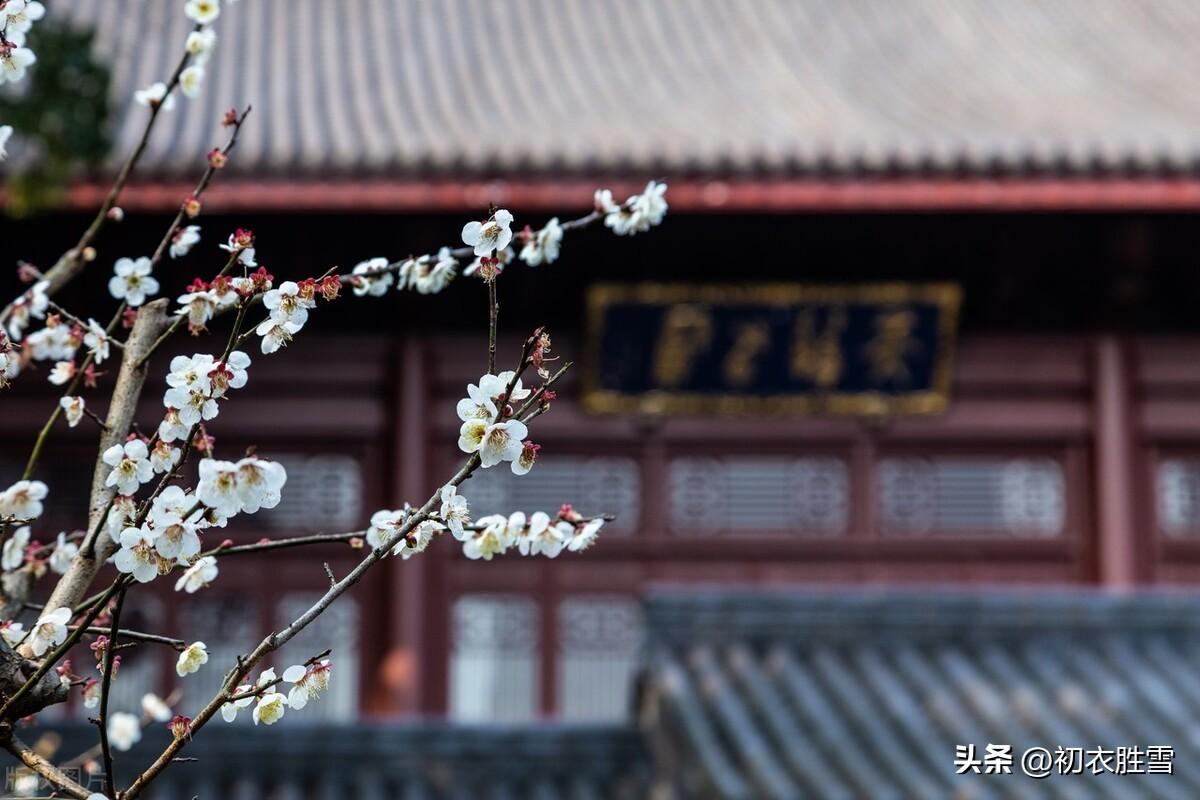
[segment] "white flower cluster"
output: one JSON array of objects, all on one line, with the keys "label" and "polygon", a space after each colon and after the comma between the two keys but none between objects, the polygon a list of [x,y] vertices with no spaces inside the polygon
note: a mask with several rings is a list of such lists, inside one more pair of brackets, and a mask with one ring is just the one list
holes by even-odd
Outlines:
[{"label": "white flower cluster", "polygon": [[[216,46],[216,34],[209,26],[220,15],[220,0],[187,0],[184,6],[185,15],[196,24],[197,28],[189,33],[185,43],[186,50],[190,57],[189,64],[179,73],[178,84],[181,91],[188,98],[195,98],[199,93],[205,77],[205,67]],[[169,93],[167,84],[159,81],[135,92],[134,99],[138,104],[153,107],[161,105],[163,111],[174,108],[175,98]]]},{"label": "white flower cluster", "polygon": [[[44,501],[48,493],[48,487],[41,481],[21,480],[0,493],[0,522],[29,522],[41,516],[44,510]],[[35,559],[30,560],[30,555],[42,550],[36,542],[31,542],[31,529],[27,524],[16,527],[0,548],[0,568],[5,572],[23,568],[29,561],[37,571],[44,568],[43,563]],[[44,564],[58,574],[65,574],[70,563],[78,551],[78,545],[68,539],[66,533],[59,533],[53,549]]]},{"label": "white flower cluster", "polygon": [[545,512],[537,512],[528,517],[521,511],[508,516],[491,515],[480,518],[474,526],[455,535],[463,544],[464,555],[471,559],[489,560],[515,547],[522,556],[542,555],[553,559],[565,549],[573,552],[585,549],[593,543],[604,523],[603,519],[585,520],[565,506],[558,518],[553,520]]},{"label": "white flower cluster", "polygon": [[229,389],[239,389],[248,382],[247,370],[251,363],[249,355],[234,349],[223,363],[208,354],[195,354],[191,357],[176,356],[170,363],[166,380],[168,387],[163,398],[166,413],[158,428],[158,438],[168,444],[187,439],[191,427],[217,416],[219,412],[218,400],[224,399]]},{"label": "white flower cluster", "polygon": [[[524,423],[512,417],[515,408],[510,404],[527,399],[531,394],[511,370],[495,375],[488,374],[481,377],[478,385],[468,385],[468,396],[458,402],[457,411],[462,423],[458,445],[463,452],[479,454],[481,467],[486,468],[505,461],[511,462],[512,471],[519,475],[527,473],[536,459],[537,446],[526,440],[528,429]],[[507,390],[510,381],[513,385],[511,393]]]},{"label": "white flower cluster", "polygon": [[595,191],[594,202],[597,210],[605,215],[605,225],[619,235],[630,235],[647,231],[652,227],[661,223],[668,209],[665,196],[667,184],[650,180],[642,193],[628,198],[624,204],[619,205],[614,203],[611,191],[606,189]]},{"label": "white flower cluster", "polygon": [[251,456],[236,462],[202,459],[199,466],[199,479],[194,494],[177,486],[169,486],[152,500],[149,513],[141,525],[123,527],[118,534],[116,526],[110,526],[109,531],[121,547],[112,558],[115,568],[143,583],[170,572],[177,565],[187,568],[175,584],[176,591],[196,592],[216,578],[218,571],[216,559],[210,556],[196,558],[201,549],[200,532],[210,527],[224,527],[228,519],[239,513],[251,513],[278,505],[287,473],[281,464]]},{"label": "white flower cluster", "polygon": [[[328,688],[332,663],[326,658],[304,665],[293,665],[284,671],[282,678],[277,678],[273,668],[265,669],[254,684],[244,684],[237,687],[233,694],[239,698],[225,703],[220,709],[223,720],[233,722],[237,717],[240,710],[253,704],[252,717],[255,724],[271,725],[282,719],[287,709],[300,710],[313,700],[317,699]],[[285,696],[275,688],[280,683],[293,684]]]},{"label": "white flower cluster", "polygon": [[308,318],[308,310],[317,306],[312,292],[302,292],[299,285],[292,281],[285,281],[278,288],[267,291],[263,297],[263,306],[269,310],[269,316],[257,326],[255,333],[262,337],[260,347],[264,354],[273,353],[290,343],[295,334],[302,329]]},{"label": "white flower cluster", "polygon": [[46,291],[49,285],[49,281],[38,281],[13,302],[6,324],[8,336],[15,342],[20,342],[32,319],[44,319],[49,305],[49,297]]},{"label": "white flower cluster", "polygon": [[0,10],[0,28],[3,34],[3,41],[0,41],[0,84],[7,82],[18,82],[24,78],[29,66],[36,62],[36,57],[32,50],[24,46],[26,42],[26,38],[34,23],[42,18],[45,13],[44,5],[36,0],[8,0]]},{"label": "white flower cluster", "polygon": [[396,539],[413,510],[407,507],[401,510],[381,510],[373,515],[366,536],[367,543],[373,548],[391,545],[391,552],[406,559],[425,550],[434,536],[447,529],[463,546],[463,551],[467,558],[488,560],[515,547],[522,556],[543,555],[553,559],[564,550],[579,551],[587,548],[594,542],[604,522],[603,518],[586,519],[566,505],[561,508],[557,517],[553,519],[544,512],[537,512],[528,517],[521,511],[507,517],[500,515],[485,516],[472,525],[467,498],[458,494],[456,486],[448,484],[440,490],[441,503],[435,518],[423,520],[402,538]]}]

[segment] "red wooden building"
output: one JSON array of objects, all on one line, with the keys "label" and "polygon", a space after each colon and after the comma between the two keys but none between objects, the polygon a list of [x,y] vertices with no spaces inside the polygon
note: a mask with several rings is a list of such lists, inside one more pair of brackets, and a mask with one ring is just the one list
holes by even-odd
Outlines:
[{"label": "red wooden building", "polygon": [[[128,217],[101,241],[98,269],[151,246],[212,145],[222,109],[253,102],[244,140],[205,200],[203,254],[159,277],[172,292],[215,263],[215,245],[238,225],[255,228],[261,261],[283,277],[452,245],[463,222],[495,203],[515,211],[518,225],[587,210],[595,186],[634,192],[652,175],[669,181],[671,212],[663,227],[628,241],[600,229],[568,235],[560,262],[534,270],[516,266],[501,279],[505,353],[523,332],[545,321],[565,358],[585,350],[584,295],[594,282],[956,282],[964,297],[949,407],[941,415],[905,417],[590,416],[580,408],[578,383],[568,380],[541,427],[542,461],[526,481],[492,470],[465,487],[476,512],[575,506],[620,514],[597,547],[578,557],[470,563],[446,540],[410,562],[391,561],[294,646],[331,645],[358,680],[339,683],[323,712],[336,718],[416,712],[473,720],[624,718],[641,639],[638,597],[649,585],[933,584],[1094,586],[1191,585],[1200,577],[1200,334],[1195,317],[1200,101],[1200,15],[1187,3],[1016,3],[841,4],[686,2],[345,2],[331,15],[319,0],[258,0],[225,9],[204,95],[171,111],[122,202]],[[435,298],[401,295],[323,310],[291,349],[257,364],[250,385],[212,426],[223,447],[251,444],[287,463],[290,479],[281,510],[254,519],[274,535],[361,527],[372,511],[425,495],[443,481],[457,455],[454,403],[484,368],[484,291],[463,278]],[[354,553],[295,551],[265,562],[223,563],[219,584],[184,607],[165,591],[151,628],[185,623],[219,655],[244,648],[322,586],[322,560],[354,559]],[[142,124],[131,90],[164,76],[187,27],[172,3],[56,3],[73,24],[93,25],[114,69],[119,155]],[[73,183],[63,210],[0,224],[11,255],[47,264],[106,191],[103,174]],[[17,470],[55,392],[33,374],[0,399],[0,476]],[[84,486],[94,437],[83,427],[55,432],[43,478],[56,487]],[[65,306],[102,290],[99,274],[65,296]],[[58,506],[51,525],[71,526],[80,509]],[[169,681],[166,663],[129,664]]]}]

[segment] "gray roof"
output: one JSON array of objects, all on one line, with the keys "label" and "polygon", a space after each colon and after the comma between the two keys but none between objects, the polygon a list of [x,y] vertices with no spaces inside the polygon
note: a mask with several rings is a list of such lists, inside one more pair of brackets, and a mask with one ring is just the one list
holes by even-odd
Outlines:
[{"label": "gray roof", "polygon": [[[194,173],[196,164],[219,138],[215,124],[224,108],[253,102],[256,111],[231,169],[260,176],[462,176],[609,173],[787,174],[1174,171],[1200,166],[1200,6],[1192,0],[838,0],[670,0],[438,0],[256,0],[226,7],[216,25],[220,40],[201,99],[181,102],[150,146],[145,165],[151,174]],[[98,48],[113,63],[120,118],[117,153],[129,152],[146,112],[130,105],[133,90],[168,76],[188,29],[179,3],[159,0],[55,0],[50,11],[99,28]]]},{"label": "gray roof", "polygon": [[[654,743],[656,769],[684,795],[741,798],[896,798],[1196,798],[1200,793],[1200,680],[1195,667],[1200,650],[1200,598],[1019,593],[981,595],[879,592],[699,594],[694,591],[651,597],[647,612],[653,651],[644,691],[643,718]],[[1175,747],[1174,775],[1054,775],[1039,781],[1021,775],[1018,762],[1026,747]],[[974,744],[981,758],[987,743],[1013,745],[1014,775],[955,775],[955,745]]]},{"label": "gray roof", "polygon": [[[180,755],[199,761],[173,765],[149,788],[148,799],[209,798],[296,800],[474,800],[638,800],[643,797],[648,768],[637,731],[613,726],[535,725],[513,726],[467,726],[436,722],[338,725],[285,721],[269,729],[238,723],[232,726],[217,719],[199,733]],[[169,740],[164,725],[154,723],[130,753],[117,753],[118,785],[131,781],[136,770],[156,757]],[[96,744],[95,726],[75,723],[47,730],[56,761],[73,756]],[[20,735],[31,746],[41,735],[24,730]],[[0,760],[7,766],[13,761],[5,754]]]}]

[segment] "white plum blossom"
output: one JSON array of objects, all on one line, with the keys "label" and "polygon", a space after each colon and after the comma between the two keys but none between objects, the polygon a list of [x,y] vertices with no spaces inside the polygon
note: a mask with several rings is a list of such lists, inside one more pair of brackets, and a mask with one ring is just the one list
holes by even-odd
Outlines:
[{"label": "white plum blossom", "polygon": [[105,519],[105,528],[114,542],[120,544],[121,532],[127,527],[132,526],[137,514],[137,505],[132,496],[116,495]]},{"label": "white plum blossom", "polygon": [[18,82],[23,79],[29,66],[36,62],[36,55],[29,49],[8,41],[8,43],[0,43],[0,83],[7,82]]},{"label": "white plum blossom", "polygon": [[141,704],[143,712],[152,719],[159,722],[165,722],[172,718],[172,712],[170,706],[154,693],[147,693],[142,696]]},{"label": "white plum blossom", "polygon": [[199,462],[199,481],[196,487],[196,496],[203,503],[226,517],[234,516],[242,510],[242,502],[239,494],[238,463],[207,458]]},{"label": "white plum blossom", "polygon": [[102,456],[102,461],[112,467],[106,481],[105,486],[115,487],[120,495],[132,495],[138,490],[139,486],[151,480],[154,474],[153,469],[149,461],[149,453],[145,442],[137,438],[127,441],[124,445],[116,444],[105,450]]},{"label": "white plum blossom", "polygon": [[261,346],[261,352],[265,354],[271,354],[290,343],[295,334],[299,331],[301,326],[291,322],[282,322],[272,318],[268,318],[259,324],[255,329],[255,333],[262,337]]},{"label": "white plum blossom", "polygon": [[29,526],[22,526],[17,528],[5,542],[0,550],[0,567],[5,571],[10,571],[19,568],[25,563],[26,551],[30,541],[31,531]]},{"label": "white plum blossom", "polygon": [[7,621],[0,625],[0,637],[11,647],[16,648],[24,638],[26,634],[22,623],[14,621]]},{"label": "white plum blossom", "polygon": [[134,579],[141,583],[148,583],[158,576],[162,560],[158,554],[155,545],[156,535],[147,525],[138,528],[132,527],[124,529],[120,536],[120,548],[113,557],[113,564],[119,572],[132,575]]},{"label": "white plum blossom", "polygon": [[50,282],[43,280],[36,283],[11,304],[7,325],[7,333],[13,341],[20,341],[32,318],[44,319],[49,305],[49,297],[47,291]]},{"label": "white plum blossom", "polygon": [[550,558],[555,558],[561,552],[565,545],[565,536],[555,526],[551,525],[549,516],[543,512],[535,512],[529,519],[528,526],[516,541],[519,552],[523,555],[535,555],[542,554]]},{"label": "white plum blossom", "polygon": [[126,712],[114,712],[109,717],[107,728],[108,739],[111,746],[120,751],[129,751],[133,745],[141,739],[142,733],[139,719],[136,715]]},{"label": "white plum blossom", "polygon": [[392,272],[381,272],[390,264],[385,257],[377,257],[360,262],[353,267],[351,274],[351,284],[354,294],[358,296],[370,295],[375,296],[383,296],[391,286],[394,280]]},{"label": "white plum blossom", "polygon": [[[479,441],[475,449],[463,448],[465,452],[477,452],[480,458],[480,466],[487,468],[504,461],[511,461],[518,458],[522,452],[522,443],[528,433],[527,426],[519,420],[511,419],[502,422],[485,425],[482,432],[477,432],[478,424],[475,429],[467,433],[466,437],[468,444]],[[460,448],[465,440],[460,437]],[[473,423],[464,423],[464,429]]]},{"label": "white plum blossom", "polygon": [[619,235],[630,235],[648,230],[653,226],[661,223],[668,209],[665,194],[667,187],[665,183],[650,181],[642,193],[628,198],[625,204],[619,206],[613,202],[611,192],[607,190],[598,190],[595,195],[595,204],[597,209],[605,214],[605,225]]},{"label": "white plum blossom", "polygon": [[9,0],[0,11],[0,29],[3,29],[4,36],[7,41],[17,45],[23,45],[27,34],[31,30],[33,23],[43,18],[45,11],[44,5],[36,0]]},{"label": "white plum blossom", "polygon": [[205,64],[215,48],[217,36],[213,28],[205,28],[198,31],[193,31],[188,34],[185,45],[186,50],[194,57],[194,63],[201,65]]},{"label": "white plum blossom", "polygon": [[173,235],[169,250],[169,254],[171,258],[179,258],[185,256],[200,240],[200,226],[196,225],[189,225],[180,229]]},{"label": "white plum blossom", "polygon": [[216,20],[220,13],[220,0],[187,0],[184,8],[186,16],[199,25],[207,25]]},{"label": "white plum blossom", "polygon": [[204,79],[205,73],[204,67],[198,64],[192,64],[186,68],[180,73],[179,84],[182,93],[189,98],[195,98],[199,93]]},{"label": "white plum blossom", "polygon": [[29,521],[41,516],[44,510],[43,501],[48,493],[48,487],[44,482],[35,480],[22,480],[15,483],[0,493],[0,519],[21,520]]},{"label": "white plum blossom", "polygon": [[167,95],[167,86],[162,82],[155,82],[143,89],[135,91],[134,100],[140,105],[153,107],[159,105],[165,110],[170,110],[174,107],[175,101],[174,95]]},{"label": "white plum blossom", "polygon": [[[156,551],[161,558],[168,562],[175,562],[186,563],[199,553],[201,545],[197,530],[196,521],[192,518],[188,518],[157,529],[154,541]],[[201,513],[198,508],[197,514]]]},{"label": "white plum blossom", "polygon": [[440,292],[450,284],[457,274],[458,263],[448,248],[443,247],[439,252],[437,260],[433,261],[427,256],[417,259],[410,273],[409,283],[419,294],[435,294]]},{"label": "white plum blossom", "polygon": [[525,243],[520,253],[520,258],[531,267],[552,263],[558,259],[564,232],[558,218],[554,217],[539,231],[529,237]]},{"label": "white plum blossom", "polygon": [[293,281],[285,281],[277,289],[273,289],[265,293],[263,297],[263,306],[270,311],[270,318],[279,322],[291,323],[295,325],[297,331],[302,328],[307,320],[309,308],[315,307],[315,301],[302,296],[298,284]]},{"label": "white plum blossom", "polygon": [[490,219],[483,222],[473,221],[466,224],[462,230],[461,236],[466,245],[473,247],[475,256],[489,256],[493,251],[505,249],[513,237],[510,227],[513,220],[513,215],[505,209],[499,209]]},{"label": "white plum blossom", "polygon": [[[493,268],[496,274],[502,274],[509,263],[513,261],[516,257],[515,252],[511,246],[498,251],[494,257],[495,261]],[[462,273],[464,277],[470,277],[479,273],[483,265],[483,259],[487,256],[477,256],[468,267],[465,268]]]},{"label": "white plum blossom", "polygon": [[258,699],[251,715],[255,725],[261,723],[265,725],[271,725],[283,718],[286,709],[288,705],[288,697],[274,690],[266,690]]},{"label": "white plum blossom", "polygon": [[287,698],[275,690],[273,683],[277,681],[273,667],[261,672],[256,687],[262,690],[252,714],[253,720],[256,725],[261,722],[267,725],[273,724],[283,717],[287,704]]},{"label": "white plum blossom", "polygon": [[479,519],[477,524],[482,527],[478,530],[467,531],[467,536],[463,543],[463,552],[469,559],[476,560],[481,559],[490,561],[494,556],[505,552],[512,545],[512,540],[508,534],[508,519],[502,515],[491,515]]},{"label": "white plum blossom", "polygon": [[586,523],[574,531],[567,543],[567,549],[573,552],[578,552],[586,549],[594,543],[604,522],[603,518],[597,518]]},{"label": "white plum blossom", "polygon": [[150,451],[150,463],[155,474],[164,474],[171,470],[179,461],[181,454],[181,450],[160,438]]},{"label": "white plum blossom", "polygon": [[286,481],[287,476],[284,466],[278,462],[266,460],[251,456],[240,460],[235,464],[236,476],[236,493],[241,505],[241,510],[247,513],[254,513],[261,508],[274,508],[280,501],[282,488]]},{"label": "white plum blossom", "polygon": [[[234,722],[240,709],[247,707],[254,702],[254,697],[242,697],[238,699],[224,703],[221,707],[220,711],[223,719],[227,722]],[[247,684],[237,686],[233,694],[237,695],[241,695],[252,690],[252,686]]]},{"label": "white plum blossom", "polygon": [[65,574],[74,558],[78,554],[79,546],[73,542],[67,541],[66,532],[60,532],[57,537],[55,547],[48,559],[48,564],[51,570],[58,574]]},{"label": "white plum blossom", "polygon": [[446,484],[440,491],[440,498],[441,502],[439,515],[456,539],[461,541],[465,538],[464,526],[470,524],[470,518],[467,498],[457,493],[457,488],[452,484]]},{"label": "white plum blossom", "polygon": [[401,510],[381,510],[374,513],[371,518],[365,537],[367,544],[373,549],[380,547],[390,540],[393,535],[401,528],[410,512],[409,508]]},{"label": "white plum blossom", "polygon": [[251,231],[238,228],[235,233],[231,234],[225,244],[219,245],[220,249],[237,255],[237,261],[245,267],[257,267],[256,256],[256,250],[253,246],[254,239]]},{"label": "white plum blossom", "polygon": [[186,440],[191,427],[182,423],[179,414],[179,409],[168,407],[165,415],[158,428],[159,439],[168,443],[180,440]]},{"label": "white plum blossom", "polygon": [[165,392],[163,402],[165,407],[176,411],[179,421],[190,430],[190,426],[195,425],[203,420],[208,420],[217,416],[219,412],[219,407],[215,399],[209,396],[206,390],[181,387],[171,387]]},{"label": "white plum blossom", "polygon": [[45,327],[28,335],[24,340],[31,358],[38,361],[51,360],[67,360],[73,358],[81,339],[75,333],[74,327],[66,323],[56,315],[51,315],[48,319]]},{"label": "white plum blossom", "polygon": [[169,365],[169,369],[166,379],[168,386],[193,390],[206,394],[210,392],[211,384],[210,376],[215,367],[215,360],[211,355],[203,354],[195,354],[190,357],[180,355],[173,358]]},{"label": "white plum blossom", "polygon": [[76,427],[83,417],[85,406],[85,402],[83,396],[64,396],[59,399],[59,404],[63,411],[69,427],[72,428]]},{"label": "white plum blossom", "polygon": [[159,282],[151,275],[152,263],[150,258],[144,257],[133,259],[122,257],[114,263],[114,275],[110,280],[108,286],[111,295],[118,300],[124,300],[130,307],[137,307],[143,304],[148,296],[156,294],[159,290]]},{"label": "white plum blossom", "polygon": [[282,677],[284,681],[294,685],[287,695],[288,705],[292,708],[298,710],[304,708],[310,700],[318,699],[328,686],[331,668],[331,661],[326,658],[308,666],[294,665],[285,670]]},{"label": "white plum blossom", "polygon": [[209,585],[218,575],[217,559],[211,556],[205,556],[198,559],[190,566],[184,572],[175,584],[175,591],[184,591],[191,594]]},{"label": "white plum blossom", "polygon": [[198,641],[190,644],[179,655],[176,665],[176,671],[180,678],[196,672],[210,659],[204,642]]},{"label": "white plum blossom", "polygon": [[194,333],[204,330],[208,321],[211,319],[217,308],[217,298],[210,290],[200,289],[178,296],[177,301],[181,307],[176,311],[176,315],[188,317],[189,331]]},{"label": "white plum blossom", "polygon": [[10,125],[0,125],[0,161],[7,159],[7,145],[13,133],[13,127]]},{"label": "white plum blossom", "polygon": [[107,332],[96,320],[89,318],[83,341],[92,356],[94,363],[98,365],[102,364],[104,360],[108,358],[110,353],[110,342]]},{"label": "white plum blossom", "polygon": [[522,443],[520,454],[511,463],[511,471],[516,475],[522,475],[527,474],[536,462],[540,446],[527,440]]},{"label": "white plum blossom", "polygon": [[406,536],[400,539],[394,546],[391,551],[393,555],[397,555],[406,560],[424,551],[432,540],[435,533],[445,529],[444,525],[432,520],[424,520]]},{"label": "white plum blossom", "polygon": [[60,607],[44,614],[38,619],[30,632],[29,645],[35,657],[41,657],[52,648],[59,646],[65,641],[68,635],[67,625],[72,615],[71,609],[66,607]]}]

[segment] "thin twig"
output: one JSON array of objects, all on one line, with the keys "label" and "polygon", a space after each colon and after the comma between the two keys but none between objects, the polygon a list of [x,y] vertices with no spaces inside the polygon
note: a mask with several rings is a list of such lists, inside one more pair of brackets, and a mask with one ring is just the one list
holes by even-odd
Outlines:
[{"label": "thin twig", "polygon": [[119,619],[128,588],[121,588],[117,594],[116,604],[113,611],[104,661],[98,719],[99,737],[105,773],[105,789],[108,797],[115,797],[114,770],[113,759],[108,737],[108,706],[117,641],[119,634]]}]

